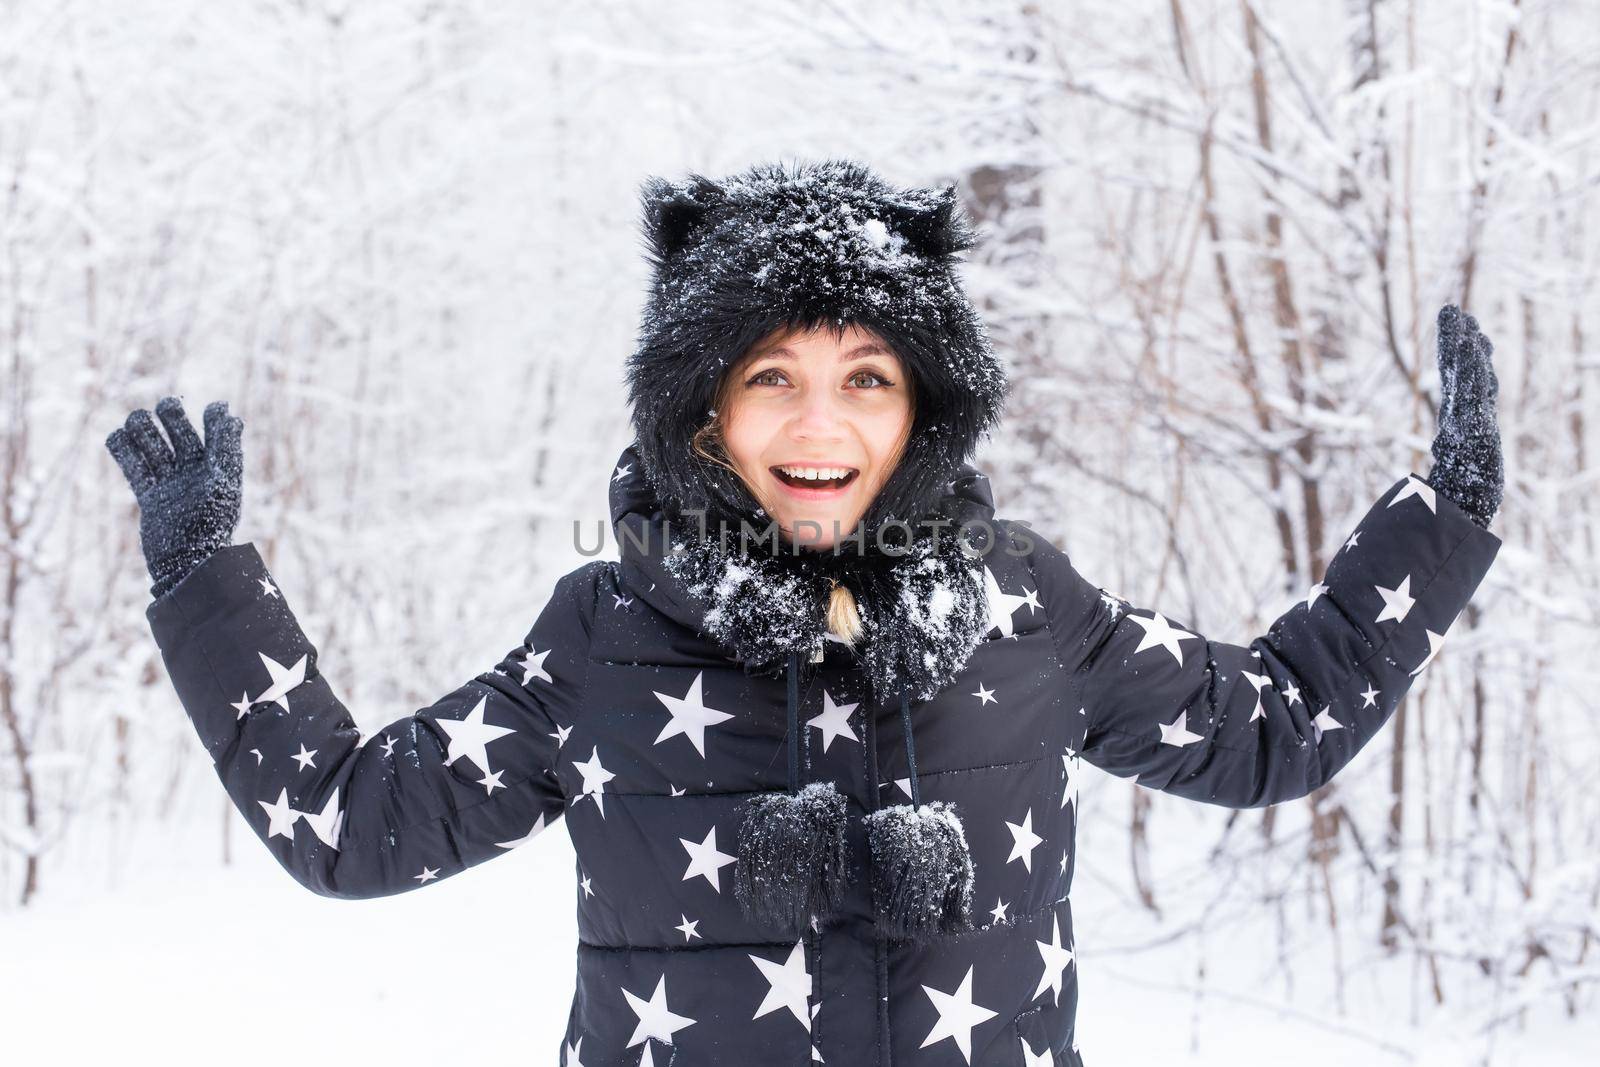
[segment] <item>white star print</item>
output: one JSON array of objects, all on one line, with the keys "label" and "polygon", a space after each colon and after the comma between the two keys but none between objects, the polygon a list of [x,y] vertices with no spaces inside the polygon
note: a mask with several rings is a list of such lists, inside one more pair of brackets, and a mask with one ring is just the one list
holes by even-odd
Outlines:
[{"label": "white star print", "polygon": [[271,597],[279,597],[279,593],[277,589],[273,584],[269,577],[264,577],[256,580],[261,585],[263,595]]},{"label": "white star print", "polygon": [[425,865],[421,874],[412,877],[420,883],[418,884],[424,884],[429,881],[437,879],[439,869],[430,868]]},{"label": "white star print", "polygon": [[1289,686],[1280,691],[1287,701],[1288,706],[1292,707],[1294,703],[1300,700],[1298,686],[1291,682]]},{"label": "white star print", "polygon": [[663,972],[649,1001],[644,1001],[625,988],[621,990],[629,1005],[638,1017],[638,1023],[626,1047],[630,1048],[643,1041],[653,1038],[667,1044],[673,1044],[673,1033],[694,1024],[696,1020],[671,1012],[668,1006],[666,990],[666,976]]},{"label": "white star print", "polygon": [[1367,689],[1360,694],[1364,699],[1363,707],[1377,707],[1375,697],[1382,691],[1372,688],[1370,681]]},{"label": "white star print", "polygon": [[925,1048],[946,1037],[954,1041],[967,1063],[971,1064],[971,1034],[976,1026],[998,1016],[996,1012],[973,1003],[971,990],[974,967],[970,967],[955,993],[946,993],[924,984],[920,986],[933,1002],[939,1018],[920,1047]]},{"label": "white star print", "polygon": [[580,880],[580,884],[585,894],[586,898],[593,896],[593,892],[591,884],[591,876],[586,875]]},{"label": "white star print", "polygon": [[980,682],[979,689],[970,695],[978,697],[980,701],[980,706],[987,703],[998,703],[994,696],[994,690],[987,689],[982,682]]},{"label": "white star print", "polygon": [[1001,900],[997,896],[997,905],[990,913],[996,923],[1005,921],[1007,917],[1008,903]]},{"label": "white star print", "polygon": [[814,726],[822,731],[821,750],[826,753],[830,744],[833,739],[843,737],[860,743],[860,739],[848,721],[859,703],[838,705],[824,687],[823,693],[824,709],[821,714],[808,720],[807,726]]},{"label": "white star print", "polygon": [[518,665],[524,670],[521,684],[526,686],[532,678],[536,678],[550,683],[552,679],[543,666],[544,660],[552,650],[537,651],[530,648]]},{"label": "white star print", "polygon": [[1325,584],[1319,582],[1312,585],[1305,602],[1309,611],[1313,607],[1316,600],[1320,595],[1327,592],[1328,588]]},{"label": "white star print", "polygon": [[1161,733],[1160,742],[1181,747],[1202,739],[1204,735],[1191,732],[1187,728],[1186,722],[1187,710],[1181,712],[1175,721],[1169,724],[1157,724]]},{"label": "white star print", "polygon": [[1270,677],[1264,673],[1257,673],[1241,670],[1241,676],[1250,681],[1255,688],[1255,704],[1249,722],[1265,716],[1263,704],[1261,698],[1261,690],[1270,686]]},{"label": "white star print", "polygon": [[568,1044],[563,1058],[566,1067],[583,1067],[580,1056],[581,1054],[581,1047],[584,1039],[581,1035],[575,1044]]},{"label": "white star print", "polygon": [[1052,918],[1053,933],[1051,942],[1035,941],[1043,961],[1043,972],[1032,999],[1036,999],[1047,989],[1051,990],[1053,1003],[1058,1004],[1066,969],[1073,961],[1072,949],[1063,947],[1060,939],[1059,916],[1054,914]]},{"label": "white star print", "polygon": [[496,776],[491,776],[487,761],[486,749],[489,742],[517,732],[510,728],[487,724],[484,720],[487,695],[483,695],[467,717],[461,720],[439,717],[434,721],[449,736],[446,765],[453,764],[457,759],[465,757],[487,776],[478,783],[486,785],[486,792],[492,795],[493,790],[499,783]]},{"label": "white star print", "polygon": [[1408,573],[1403,580],[1394,589],[1388,589],[1379,585],[1373,585],[1384,600],[1384,608],[1376,617],[1375,622],[1381,622],[1390,617],[1402,623],[1416,600],[1408,593],[1411,578]]},{"label": "white star print", "polygon": [[291,807],[288,801],[286,788],[282,788],[278,797],[273,803],[257,801],[269,814],[269,822],[267,840],[274,836],[285,836],[292,841],[294,836],[294,823],[300,814]]},{"label": "white star print", "polygon": [[316,836],[325,844],[337,850],[345,812],[339,808],[339,790],[335,788],[320,812],[300,811],[295,812],[309,825]]},{"label": "white star print", "polygon": [[1006,825],[1010,830],[1013,837],[1013,847],[1007,862],[1012,862],[1020,858],[1026,870],[1031,874],[1031,852],[1044,842],[1042,838],[1033,832],[1032,825],[1032,814],[1030,806],[1021,825],[1007,821]]},{"label": "white star print", "polygon": [[254,748],[248,751],[252,754],[256,756],[258,763],[258,767],[262,764],[263,756],[259,749]]},{"label": "white star print", "polygon": [[394,754],[393,747],[396,740],[385,735],[381,746],[383,755],[392,758]]},{"label": "white star print", "polygon": [[290,711],[287,696],[289,692],[304,681],[309,656],[304,653],[292,668],[287,668],[262,652],[257,652],[272,679],[269,688],[256,698],[253,703],[276,702],[286,712]]},{"label": "white star print", "polygon": [[631,608],[633,598],[630,596],[625,596],[618,594],[613,594],[615,603],[613,604],[614,609],[627,607]]},{"label": "white star print", "polygon": [[1160,612],[1154,612],[1151,619],[1129,613],[1127,617],[1142,627],[1145,631],[1138,645],[1133,651],[1134,655],[1148,648],[1163,647],[1172,653],[1179,666],[1183,664],[1183,655],[1180,645],[1181,641],[1187,639],[1201,640],[1199,636],[1170,625],[1169,621]]},{"label": "white star print", "polygon": [[244,691],[241,695],[241,700],[237,702],[232,702],[231,706],[235,708],[236,712],[236,720],[244,718],[253,703],[248,696],[248,692]]},{"label": "white star print", "polygon": [[690,862],[681,880],[687,880],[698,875],[705,878],[718,893],[720,893],[720,868],[736,862],[738,857],[719,851],[716,846],[716,828],[713,824],[704,840],[698,843],[682,838],[678,838],[691,857]]},{"label": "white star print", "polygon": [[558,750],[563,746],[565,741],[571,732],[573,727],[557,725],[557,731],[547,735],[557,739],[558,743]]},{"label": "white star print", "polygon": [[1059,807],[1064,808],[1069,803],[1076,803],[1079,794],[1078,778],[1076,772],[1079,768],[1079,760],[1072,751],[1067,752],[1062,754],[1063,768],[1063,777],[1062,798]]},{"label": "white star print", "polygon": [[683,922],[675,928],[684,933],[686,942],[695,937],[701,937],[697,931],[698,920],[689,921],[686,916],[680,913]]},{"label": "white star print", "polygon": [[659,744],[672,737],[680,734],[688,737],[701,757],[705,757],[705,728],[732,719],[734,715],[706,707],[702,698],[703,671],[697,674],[686,695],[681,698],[655,691],[654,695],[665,705],[671,716],[671,721],[664,726],[654,743]]},{"label": "white star print", "polygon": [[1314,734],[1315,741],[1319,743],[1325,731],[1343,728],[1343,724],[1331,715],[1331,705],[1325,705],[1313,720]]},{"label": "white star print", "polygon": [[603,818],[603,787],[605,783],[615,778],[615,774],[605,769],[601,764],[596,745],[593,750],[590,759],[581,763],[574,762],[574,766],[583,777],[581,795],[591,795]]},{"label": "white star print", "polygon": [[1356,547],[1361,531],[1358,530],[1352,534],[1345,544],[1345,548]]},{"label": "white star print", "polygon": [[759,1018],[771,1012],[787,1008],[809,1032],[811,1025],[808,1000],[812,977],[807,969],[803,940],[795,943],[786,960],[781,964],[754,954],[747,954],[769,983],[769,990],[752,1018]]},{"label": "white star print", "polygon": [[1013,625],[1012,616],[1016,609],[1028,601],[1028,597],[1006,594],[1001,590],[991,569],[985,565],[983,569],[985,592],[990,611],[990,623],[988,632],[998,628],[1002,637],[1013,637]]},{"label": "white star print", "polygon": [[1406,482],[1399,488],[1387,506],[1391,507],[1411,496],[1415,496],[1422,500],[1433,513],[1437,515],[1437,508],[1435,490],[1428,484],[1408,474]]},{"label": "white star print", "polygon": [[1429,644],[1429,651],[1424,659],[1409,673],[1412,677],[1420,674],[1432,661],[1442,646],[1445,635],[1425,629]]},{"label": "white star print", "polygon": [[307,751],[305,745],[301,743],[299,752],[291,757],[301,764],[299,770],[304,770],[308,765],[315,769],[313,758],[317,750]]},{"label": "white star print", "polygon": [[545,814],[541,812],[528,832],[519,838],[504,842],[497,842],[495,846],[505,849],[513,849],[525,844],[540,834],[547,827]]},{"label": "white star print", "polygon": [[1048,1044],[1042,1053],[1035,1053],[1024,1039],[1022,1043],[1024,1055],[1024,1067],[1053,1067],[1053,1054]]},{"label": "white star print", "polygon": [[631,464],[616,467],[612,480],[619,480],[628,475],[631,471]]}]

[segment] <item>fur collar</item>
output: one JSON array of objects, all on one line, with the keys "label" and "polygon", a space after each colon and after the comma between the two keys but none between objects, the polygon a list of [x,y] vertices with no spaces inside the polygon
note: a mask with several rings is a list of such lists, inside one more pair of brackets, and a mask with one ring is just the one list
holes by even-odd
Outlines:
[{"label": "fur collar", "polygon": [[611,516],[624,564],[642,570],[652,587],[641,594],[656,607],[722,643],[749,673],[782,672],[791,651],[808,663],[827,638],[826,609],[833,581],[843,582],[855,593],[864,631],[856,647],[879,704],[897,701],[903,683],[911,700],[927,700],[952,681],[991,627],[981,546],[992,529],[993,503],[986,477],[966,464],[930,512],[946,524],[918,523],[908,546],[905,526],[889,530],[883,542],[904,553],[884,552],[869,544],[868,551],[777,551],[769,545],[753,545],[744,552],[734,531],[719,545],[714,530],[705,538],[695,524],[669,523],[642,472],[632,445],[620,456],[610,489]]}]

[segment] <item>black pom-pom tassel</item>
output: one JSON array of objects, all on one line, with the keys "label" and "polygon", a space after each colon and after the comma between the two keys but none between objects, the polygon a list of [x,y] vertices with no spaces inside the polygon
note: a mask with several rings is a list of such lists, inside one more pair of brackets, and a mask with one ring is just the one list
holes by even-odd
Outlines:
[{"label": "black pom-pom tassel", "polygon": [[974,874],[969,848],[958,813],[950,802],[936,801],[919,805],[896,805],[867,814],[866,823],[879,932],[893,939],[914,940],[972,929],[971,914]]},{"label": "black pom-pom tassel", "polygon": [[850,878],[845,832],[846,816],[845,798],[832,782],[811,782],[797,793],[769,792],[750,797],[742,807],[734,880],[735,894],[746,917],[758,924],[798,930],[809,924],[812,915],[823,920],[841,906]]}]

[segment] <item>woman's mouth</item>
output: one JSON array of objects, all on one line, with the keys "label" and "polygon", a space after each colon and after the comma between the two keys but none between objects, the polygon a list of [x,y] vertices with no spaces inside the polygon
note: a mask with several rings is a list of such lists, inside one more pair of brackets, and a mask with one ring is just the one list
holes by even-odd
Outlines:
[{"label": "woman's mouth", "polygon": [[838,497],[860,474],[857,468],[842,466],[802,466],[776,465],[768,468],[777,480],[791,495],[801,499],[822,500]]}]

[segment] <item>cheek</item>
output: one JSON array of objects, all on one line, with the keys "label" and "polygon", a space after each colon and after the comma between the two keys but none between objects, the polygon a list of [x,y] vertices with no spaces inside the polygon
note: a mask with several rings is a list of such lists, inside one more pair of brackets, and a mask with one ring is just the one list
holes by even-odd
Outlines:
[{"label": "cheek", "polygon": [[728,453],[734,464],[742,470],[748,470],[757,465],[764,445],[764,436],[761,431],[759,419],[751,417],[747,406],[739,406],[726,414],[722,436]]},{"label": "cheek", "polygon": [[908,405],[898,404],[893,409],[878,413],[862,424],[863,439],[875,464],[886,464],[893,460],[902,438],[907,433],[911,419]]}]

